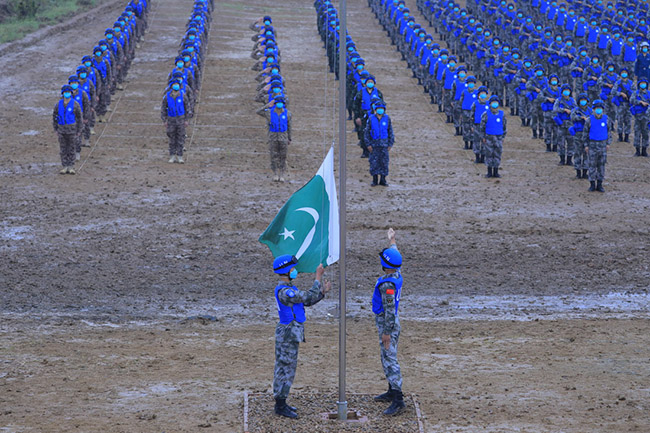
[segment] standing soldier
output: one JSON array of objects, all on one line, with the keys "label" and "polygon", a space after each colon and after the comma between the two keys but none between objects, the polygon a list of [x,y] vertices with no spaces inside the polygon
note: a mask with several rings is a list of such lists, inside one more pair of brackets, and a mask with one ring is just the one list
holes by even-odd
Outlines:
[{"label": "standing soldier", "polygon": [[617,114],[616,114],[618,137],[618,142],[629,142],[629,136],[631,128],[631,123],[630,100],[636,89],[634,82],[629,77],[629,72],[628,68],[624,67],[620,69],[620,78],[615,84],[612,90],[613,102],[616,107]]},{"label": "standing soldier", "polygon": [[[78,76],[74,75],[69,77],[68,83],[72,89],[72,97],[80,106],[82,113],[83,125],[81,131],[75,140],[75,159],[80,161],[80,154],[85,131],[89,121],[91,110],[89,99],[87,95],[80,87],[80,82]],[[88,139],[89,137],[89,130],[88,132]]]},{"label": "standing soldier", "polygon": [[640,44],[641,50],[641,54],[638,55],[635,65],[635,75],[639,78],[643,77],[650,80],[650,45],[646,40]]},{"label": "standing soldier", "polygon": [[188,119],[192,117],[192,114],[189,101],[189,97],[184,93],[180,91],[181,87],[181,83],[176,80],[171,83],[171,89],[166,94],[163,99],[161,109],[161,118],[166,127],[167,136],[169,137],[169,152],[170,156],[169,163],[184,163],[183,156],[183,151],[186,133],[186,128],[188,125]]},{"label": "standing soldier", "polygon": [[648,79],[643,77],[638,80],[638,90],[633,95],[631,103],[635,119],[634,132],[634,140],[635,152],[634,156],[642,156],[647,157],[648,155],[647,151],[649,138],[648,135],[648,122],[650,121],[650,117],[648,111],[648,107],[650,104],[650,93],[648,90]]},{"label": "standing soldier", "polygon": [[356,124],[359,132],[358,135],[360,141],[359,144],[363,151],[361,157],[364,158],[370,157],[368,151],[365,141],[364,133],[368,117],[372,112],[372,99],[379,99],[383,100],[383,94],[375,86],[376,82],[374,76],[368,74],[364,84],[366,86],[358,91],[354,101],[355,124]]},{"label": "standing soldier", "polygon": [[571,113],[575,106],[575,101],[571,94],[571,89],[569,84],[564,84],[561,89],[561,96],[555,100],[553,107],[553,123],[555,126],[554,143],[554,147],[557,147],[560,158],[560,165],[564,165],[573,166],[572,158],[574,150],[572,141],[572,137],[569,132],[569,128],[573,125],[571,121]]},{"label": "standing soldier", "polygon": [[397,415],[402,412],[405,407],[403,399],[401,370],[397,358],[398,343],[401,329],[398,310],[402,286],[402,278],[400,270],[402,263],[402,257],[397,248],[394,229],[390,228],[387,233],[390,246],[379,253],[384,276],[379,277],[375,285],[372,301],[372,306],[379,337],[381,360],[384,372],[390,388],[386,393],[376,396],[373,400],[381,402],[391,402],[390,406],[384,411],[385,415]]},{"label": "standing soldier", "polygon": [[306,320],[305,306],[311,306],[321,301],[330,289],[330,284],[327,280],[323,286],[321,283],[324,272],[322,264],[316,269],[316,278],[310,290],[306,291],[299,290],[291,281],[297,277],[298,273],[295,267],[299,260],[295,256],[283,255],[276,258],[273,263],[273,271],[280,276],[280,281],[275,290],[275,297],[277,304],[279,319],[275,332],[275,359],[273,389],[275,401],[275,414],[290,418],[297,418],[296,408],[287,405],[286,401],[295,376],[298,358],[299,343],[305,341],[304,334],[304,324]]},{"label": "standing soldier", "polygon": [[576,171],[576,178],[581,179],[588,179],[588,157],[585,149],[588,144],[588,136],[584,130],[585,121],[591,116],[592,111],[589,105],[589,99],[587,93],[582,93],[578,95],[577,105],[571,113],[571,119],[574,125],[569,129],[569,133],[573,136],[574,150],[574,167]]},{"label": "standing soldier", "polygon": [[461,121],[461,129],[464,142],[464,149],[469,149],[473,147],[472,142],[472,118],[471,113],[472,107],[477,98],[477,92],[475,88],[476,84],[476,79],[473,75],[466,78],[466,88],[463,92],[460,99]]},{"label": "standing soldier", "polygon": [[585,149],[588,155],[589,161],[589,176],[590,186],[589,191],[594,191],[605,192],[602,185],[605,175],[605,165],[607,161],[607,151],[609,148],[610,139],[609,130],[611,126],[609,123],[608,117],[604,112],[604,103],[600,99],[593,102],[593,114],[589,116],[585,122],[584,129],[588,139],[587,145]]},{"label": "standing soldier", "polygon": [[504,114],[503,110],[499,109],[500,104],[498,96],[494,95],[490,99],[490,109],[482,115],[481,124],[481,131],[484,131],[485,160],[487,167],[487,178],[500,178],[499,170],[503,146],[503,141],[507,132],[507,119]]},{"label": "standing soldier", "polygon": [[488,88],[482,85],[478,90],[478,98],[472,107],[472,111],[471,116],[473,121],[472,130],[472,134],[473,142],[472,149],[475,154],[475,162],[476,164],[485,162],[485,149],[483,145],[485,134],[481,129],[481,122],[483,114],[484,113],[489,110]]},{"label": "standing soldier", "polygon": [[284,174],[286,170],[286,165],[287,149],[291,142],[291,113],[285,108],[285,100],[282,96],[271,101],[258,110],[257,114],[265,118],[268,123],[268,140],[271,162],[271,168],[274,174],[273,182],[285,182]]},{"label": "standing soldier", "polygon": [[371,114],[366,124],[366,128],[364,132],[364,138],[369,154],[370,173],[373,178],[371,186],[387,186],[386,177],[389,173],[389,155],[394,143],[394,136],[391,119],[385,112],[386,106],[383,101],[379,101],[374,104],[375,113]]},{"label": "standing soldier", "polygon": [[[540,105],[543,117],[543,135],[546,146],[546,151],[557,151],[557,141],[554,136],[555,128],[555,123],[553,119],[554,115],[553,110],[554,104],[561,95],[561,91],[559,87],[559,77],[555,74],[551,74],[548,80],[548,85],[542,88],[541,91],[539,100],[541,100]],[[565,152],[562,147],[559,152],[561,159],[561,165],[563,165],[565,160]],[[542,136],[541,131],[540,133],[540,139]],[[534,129],[532,133],[536,133]]]},{"label": "standing soldier", "polygon": [[534,139],[544,137],[543,130],[543,119],[542,102],[544,102],[543,98],[538,99],[538,95],[547,87],[548,81],[544,74],[544,69],[542,65],[539,64],[534,67],[534,76],[526,82],[527,97],[531,104],[530,117],[532,119],[531,124]]},{"label": "standing soldier", "polygon": [[92,128],[94,125],[96,100],[96,89],[90,78],[89,80],[88,68],[82,65],[77,68],[76,73],[79,78],[80,88],[88,97],[90,104],[90,109],[88,115],[88,121],[84,126],[84,141],[82,145],[84,147],[90,147],[90,136],[93,132]]},{"label": "standing soldier", "polygon": [[82,133],[83,123],[81,108],[77,102],[72,97],[73,91],[71,85],[63,85],[61,91],[62,97],[54,107],[53,114],[53,129],[57,133],[60,146],[60,155],[63,168],[59,174],[75,174],[74,166],[75,160],[75,147],[76,137]]}]

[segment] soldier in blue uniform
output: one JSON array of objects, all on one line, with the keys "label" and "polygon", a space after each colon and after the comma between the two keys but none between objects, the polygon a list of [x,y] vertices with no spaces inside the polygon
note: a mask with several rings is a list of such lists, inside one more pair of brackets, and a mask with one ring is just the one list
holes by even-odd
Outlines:
[{"label": "soldier in blue uniform", "polygon": [[574,149],[572,138],[568,130],[573,124],[571,121],[571,113],[576,105],[575,101],[572,96],[571,88],[568,84],[564,84],[561,89],[561,96],[556,99],[553,106],[553,123],[555,126],[553,147],[557,147],[560,158],[560,165],[564,165],[573,166],[572,160]]},{"label": "soldier in blue uniform", "polygon": [[374,400],[380,402],[391,402],[390,406],[384,411],[384,415],[397,415],[403,411],[405,407],[402,390],[402,377],[401,370],[397,357],[398,344],[401,329],[398,310],[402,286],[401,268],[402,264],[402,257],[397,248],[394,229],[390,228],[387,233],[389,241],[389,247],[380,252],[380,260],[384,275],[378,278],[374,290],[372,300],[372,309],[375,316],[375,321],[378,332],[382,365],[389,387],[387,392],[375,397]]},{"label": "soldier in blue uniform", "polygon": [[588,143],[588,135],[585,134],[584,127],[585,122],[592,112],[589,102],[589,97],[585,92],[578,95],[576,107],[571,111],[571,119],[573,126],[569,128],[569,132],[573,137],[574,151],[573,149],[574,159],[574,168],[576,171],[576,178],[581,179],[588,179],[588,157],[585,149]]},{"label": "soldier in blue uniform", "polygon": [[83,127],[83,121],[81,108],[79,104],[73,97],[73,88],[69,85],[64,85],[61,89],[61,98],[54,107],[53,114],[53,129],[57,133],[60,146],[60,155],[63,168],[59,174],[75,174],[74,166],[75,160],[75,149],[76,137],[81,135]]},{"label": "soldier in blue uniform", "polygon": [[304,324],[306,320],[305,307],[314,305],[322,300],[331,287],[328,281],[322,282],[324,271],[323,265],[319,265],[316,271],[316,278],[310,290],[306,291],[299,290],[292,282],[299,275],[295,267],[299,260],[295,256],[287,255],[282,255],[274,259],[273,266],[274,273],[280,275],[280,281],[275,290],[275,299],[277,304],[279,319],[275,332],[275,364],[274,369],[273,392],[275,400],[275,414],[290,418],[298,418],[296,408],[287,405],[286,401],[295,376],[298,358],[299,343],[305,341],[304,332]]},{"label": "soldier in blue uniform", "polygon": [[637,57],[635,65],[635,75],[639,78],[644,77],[642,78],[650,79],[650,45],[646,40],[640,44],[641,52]]},{"label": "soldier in blue uniform", "polygon": [[485,162],[485,149],[483,145],[485,134],[481,129],[481,122],[483,114],[484,113],[489,110],[489,96],[487,87],[481,86],[477,91],[478,96],[472,107],[471,118],[473,122],[472,127],[472,149],[475,155],[475,162],[476,164]]},{"label": "soldier in blue uniform", "polygon": [[265,118],[268,123],[268,140],[271,162],[271,168],[274,174],[273,182],[285,182],[284,174],[286,170],[286,160],[288,147],[291,143],[291,114],[287,109],[285,105],[286,101],[283,97],[279,97],[272,100],[257,111],[257,114]]},{"label": "soldier in blue uniform", "polygon": [[471,112],[473,105],[477,99],[476,80],[475,76],[468,76],[465,83],[466,87],[462,92],[459,103],[461,122],[461,129],[463,137],[465,150],[473,147],[472,130],[473,118],[472,120]]},{"label": "soldier in blue uniform", "polygon": [[369,152],[369,159],[370,173],[373,178],[371,186],[388,186],[386,178],[389,173],[389,159],[390,151],[394,143],[394,136],[391,119],[385,112],[386,106],[383,101],[379,101],[374,104],[374,113],[369,116],[364,133],[364,141]]},{"label": "soldier in blue uniform", "polygon": [[167,135],[169,138],[169,152],[170,156],[169,163],[184,163],[183,156],[183,151],[186,134],[186,129],[189,120],[192,116],[189,97],[181,91],[181,85],[180,81],[176,80],[171,83],[171,89],[167,92],[163,98],[161,106],[161,118],[165,125]]},{"label": "soldier in blue uniform", "polygon": [[602,184],[605,176],[605,167],[607,160],[607,152],[609,148],[610,138],[609,132],[611,127],[608,117],[604,112],[604,103],[600,99],[593,102],[593,114],[586,119],[584,127],[585,133],[588,138],[587,145],[585,149],[588,155],[589,161],[589,169],[588,176],[590,183],[589,191],[605,192]]},{"label": "soldier in blue uniform", "polygon": [[481,131],[484,131],[485,160],[487,167],[486,178],[500,178],[499,169],[503,147],[503,140],[507,133],[507,118],[504,113],[500,108],[500,102],[498,96],[494,95],[490,97],[489,110],[483,113],[481,121]]},{"label": "soldier in blue uniform", "polygon": [[368,74],[365,80],[364,87],[358,91],[353,103],[354,109],[355,123],[358,129],[359,146],[362,148],[362,153],[361,157],[365,158],[369,157],[369,153],[365,141],[364,133],[368,117],[372,111],[372,107],[371,103],[373,98],[377,98],[383,100],[383,94],[376,87],[376,81],[374,76]]},{"label": "soldier in blue uniform", "polygon": [[613,97],[612,101],[616,107],[616,116],[618,136],[618,142],[629,142],[629,136],[631,129],[631,123],[630,100],[633,94],[636,90],[635,84],[629,76],[629,69],[625,67],[620,69],[620,78],[614,85],[612,92]]},{"label": "soldier in blue uniform", "polygon": [[648,108],[650,104],[650,93],[648,90],[648,79],[643,77],[638,80],[638,89],[634,94],[631,101],[631,110],[635,118],[634,131],[634,140],[635,152],[634,156],[642,156],[647,157],[648,155],[647,151],[649,138],[648,135],[648,123],[650,120],[650,116],[648,112]]}]

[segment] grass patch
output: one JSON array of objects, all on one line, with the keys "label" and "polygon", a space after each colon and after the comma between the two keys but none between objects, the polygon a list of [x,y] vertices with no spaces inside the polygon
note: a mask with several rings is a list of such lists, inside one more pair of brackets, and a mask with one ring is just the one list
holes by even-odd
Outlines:
[{"label": "grass patch", "polygon": [[39,6],[25,16],[25,14],[16,9],[9,9],[8,14],[2,17],[0,21],[0,43],[4,43],[18,40],[42,27],[56,24],[66,19],[89,9],[106,0],[41,0]]}]

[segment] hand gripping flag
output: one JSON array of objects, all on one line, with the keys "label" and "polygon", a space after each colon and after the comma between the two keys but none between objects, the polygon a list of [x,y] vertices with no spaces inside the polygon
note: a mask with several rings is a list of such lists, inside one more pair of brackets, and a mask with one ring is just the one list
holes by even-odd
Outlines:
[{"label": "hand gripping flag", "polygon": [[339,223],[338,206],[333,168],[333,148],[331,148],[317,173],[309,182],[291,196],[264,232],[259,237],[260,242],[267,245],[275,258],[286,253],[294,255],[300,260],[296,268],[300,273],[309,273],[314,272],[319,264],[326,266],[336,262],[339,258]]}]

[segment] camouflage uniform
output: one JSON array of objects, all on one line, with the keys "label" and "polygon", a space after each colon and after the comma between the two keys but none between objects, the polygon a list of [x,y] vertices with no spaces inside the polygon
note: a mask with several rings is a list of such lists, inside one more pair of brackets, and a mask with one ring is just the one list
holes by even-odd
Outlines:
[{"label": "camouflage uniform", "polygon": [[57,133],[60,146],[60,154],[62,166],[66,168],[70,168],[74,166],[75,158],[75,150],[76,138],[82,133],[83,123],[82,111],[80,105],[75,101],[73,110],[75,118],[75,124],[59,125],[59,101],[55,104],[53,112],[53,130]]},{"label": "camouflage uniform", "polygon": [[[591,117],[588,117],[585,123],[584,130],[585,128],[585,135],[588,140],[588,152],[589,166],[588,177],[590,181],[603,181],[605,176],[605,167],[607,160],[607,146],[609,146],[611,139],[609,133],[606,140],[596,141],[589,139],[589,133],[591,126]],[[608,119],[608,130],[611,131],[612,127],[611,121]]]},{"label": "camouflage uniform", "polygon": [[371,175],[387,176],[389,173],[389,159],[390,149],[394,144],[394,134],[390,117],[385,114],[378,121],[383,123],[387,123],[387,138],[381,138],[374,139],[372,135],[372,130],[373,118],[377,117],[374,113],[366,123],[366,127],[364,131],[364,142],[367,146],[371,146],[372,150],[369,155],[369,166]]},{"label": "camouflage uniform", "polygon": [[483,132],[485,155],[485,163],[488,168],[499,168],[500,165],[503,147],[503,140],[507,133],[507,116],[504,115],[502,120],[503,126],[503,135],[490,135],[485,132],[487,124],[489,110],[482,114],[480,130]]},{"label": "camouflage uniform", "polygon": [[612,91],[612,95],[620,102],[616,109],[617,131],[619,135],[624,134],[628,135],[631,130],[631,122],[630,99],[636,90],[636,84],[630,79],[624,80],[621,78],[616,82]]},{"label": "camouflage uniform", "polygon": [[[272,132],[269,128],[267,142],[269,147],[271,162],[271,168],[274,173],[278,172],[283,173],[286,171],[286,161],[288,145],[291,140],[291,113],[286,109],[287,117],[287,131],[283,132]],[[271,110],[263,107],[257,110],[257,114],[265,118],[270,125],[271,117]]]},{"label": "camouflage uniform", "polygon": [[[286,399],[288,395],[294,379],[296,371],[298,357],[299,343],[305,341],[304,334],[304,324],[294,320],[288,324],[277,323],[275,334],[275,361],[273,387],[273,392],[276,399]],[[320,283],[317,279],[310,290],[306,292],[298,289],[295,286],[282,289],[278,292],[278,299],[285,305],[290,306],[301,303],[307,306],[314,305],[324,298]],[[283,282],[280,282],[281,285],[287,285]]]},{"label": "camouflage uniform", "polygon": [[585,149],[588,143],[588,137],[584,130],[584,124],[585,120],[582,118],[588,118],[591,113],[590,107],[577,107],[572,110],[571,117],[571,121],[573,122],[574,126],[580,122],[583,126],[583,131],[576,131],[573,139],[574,149],[573,153],[574,159],[573,158],[574,169],[586,171],[588,168],[588,158]]},{"label": "camouflage uniform", "polygon": [[161,106],[161,120],[166,123],[166,132],[169,139],[169,152],[170,156],[177,156],[182,157],[185,142],[186,130],[185,122],[192,117],[192,114],[188,96],[180,93],[178,94],[183,98],[184,114],[179,116],[173,117],[169,115],[168,97],[167,93],[163,98]]}]

